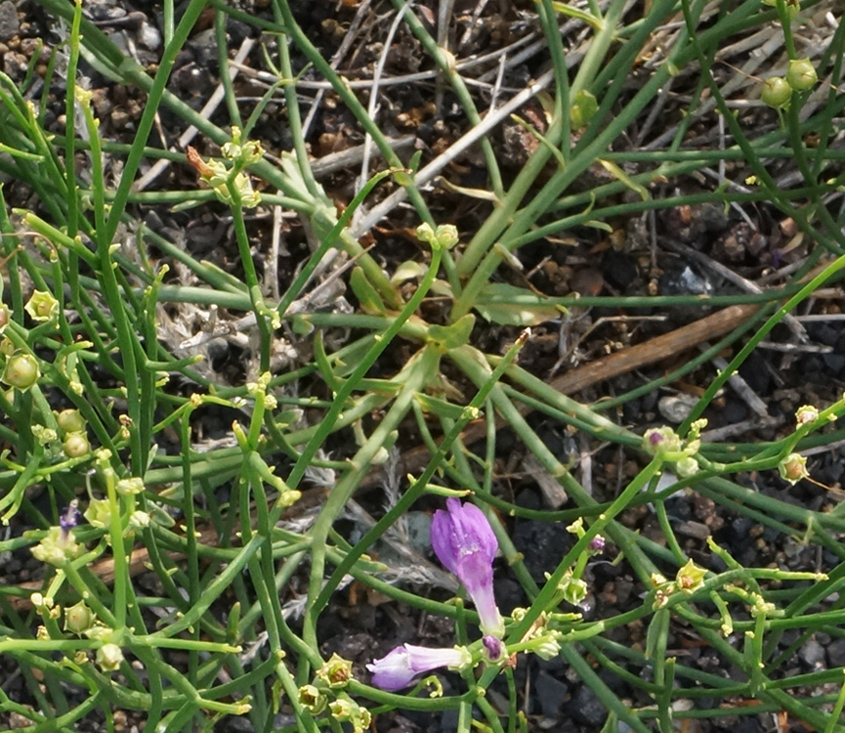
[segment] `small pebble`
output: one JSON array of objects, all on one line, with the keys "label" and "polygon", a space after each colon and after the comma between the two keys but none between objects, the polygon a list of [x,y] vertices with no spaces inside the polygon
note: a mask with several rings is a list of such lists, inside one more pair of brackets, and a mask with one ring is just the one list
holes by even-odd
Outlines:
[{"label": "small pebble", "polygon": [[15,3],[11,0],[4,0],[0,5],[0,41],[8,41],[17,35],[20,29],[20,24]]}]

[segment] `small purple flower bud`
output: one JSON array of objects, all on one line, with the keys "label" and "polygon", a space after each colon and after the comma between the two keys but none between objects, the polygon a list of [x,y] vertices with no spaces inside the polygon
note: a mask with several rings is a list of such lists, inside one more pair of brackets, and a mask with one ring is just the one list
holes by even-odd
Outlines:
[{"label": "small purple flower bud", "polygon": [[590,542],[588,547],[590,552],[598,553],[604,550],[606,543],[604,537],[600,535],[596,535]]},{"label": "small purple flower bud", "polygon": [[431,526],[431,542],[436,555],[447,569],[458,577],[473,600],[481,622],[481,629],[484,634],[500,637],[504,634],[504,622],[496,605],[493,589],[493,571],[492,564],[498,550],[498,544],[494,533],[485,515],[478,507],[468,503],[462,504],[458,499],[450,498],[447,502],[447,511],[439,510],[434,514]]},{"label": "small purple flower bud", "polygon": [[77,526],[80,520],[81,515],[77,508],[79,502],[75,499],[70,502],[65,510],[61,515],[59,519],[59,525],[62,531],[63,535],[67,536],[71,529]]},{"label": "small purple flower bud", "polygon": [[487,635],[482,638],[482,643],[486,650],[488,657],[491,662],[496,662],[500,661],[504,653],[505,648],[503,642],[498,637]]},{"label": "small purple flower bud", "polygon": [[372,674],[372,684],[386,691],[396,691],[410,686],[418,675],[440,667],[448,667],[454,669],[463,669],[473,662],[466,648],[439,648],[433,649],[405,644],[395,648],[384,657],[366,666]]}]

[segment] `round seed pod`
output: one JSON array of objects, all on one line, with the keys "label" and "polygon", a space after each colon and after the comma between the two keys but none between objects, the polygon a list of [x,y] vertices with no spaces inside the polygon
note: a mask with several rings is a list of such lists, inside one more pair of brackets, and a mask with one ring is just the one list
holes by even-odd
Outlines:
[{"label": "round seed pod", "polygon": [[796,91],[805,91],[810,89],[817,83],[818,79],[816,70],[810,59],[795,59],[790,61],[786,77],[787,82],[792,89]]},{"label": "round seed pod", "polygon": [[783,108],[787,106],[790,100],[793,89],[784,77],[770,77],[764,81],[761,96],[763,102],[769,106],[776,108]]},{"label": "round seed pod", "polygon": [[26,353],[19,353],[11,356],[8,360],[2,378],[3,382],[11,386],[21,390],[25,390],[31,387],[37,380],[40,375],[38,364],[34,356]]},{"label": "round seed pod", "polygon": [[66,409],[56,414],[56,418],[58,426],[62,433],[66,435],[71,433],[82,432],[85,428],[85,421],[77,409]]},{"label": "round seed pod", "polygon": [[81,432],[69,434],[65,439],[62,447],[65,454],[70,458],[74,458],[87,455],[90,451],[90,444],[86,435]]}]

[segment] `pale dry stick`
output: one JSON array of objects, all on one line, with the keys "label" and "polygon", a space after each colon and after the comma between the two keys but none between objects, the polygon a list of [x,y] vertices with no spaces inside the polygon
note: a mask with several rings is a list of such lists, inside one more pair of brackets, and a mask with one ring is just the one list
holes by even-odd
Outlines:
[{"label": "pale dry stick", "polygon": [[[481,122],[460,138],[445,151],[426,166],[414,175],[414,181],[417,186],[422,186],[429,182],[445,167],[525,103],[547,87],[554,78],[554,69],[546,72],[528,87],[499,108],[488,112]],[[357,225],[350,228],[352,237],[359,238],[367,232],[380,220],[386,216],[405,200],[407,193],[404,188],[400,188],[367,213]]]},{"label": "pale dry stick", "polygon": [[[344,170],[361,163],[364,155],[364,145],[360,144],[342,151],[335,152],[318,159],[311,161],[312,172],[318,180],[338,171]],[[416,135],[410,134],[395,138],[387,138],[386,142],[395,151],[405,150],[413,147],[416,139]],[[371,152],[372,157],[381,157],[381,152],[378,148]]]},{"label": "pale dry stick", "polygon": [[[343,59],[354,41],[373,0],[365,0],[358,7],[355,15],[339,47],[330,60],[330,67],[335,71]],[[302,124],[302,132],[303,138],[307,139],[308,133],[325,94],[326,89],[319,89]]]},{"label": "pale dry stick", "polygon": [[[397,13],[389,29],[380,55],[374,71],[367,110],[367,116],[375,122],[379,107],[378,100],[380,82],[393,40],[400,27],[411,1],[407,0]],[[369,175],[369,165],[373,144],[372,135],[366,133],[363,145],[363,158],[356,192],[361,190],[366,185]]]},{"label": "pale dry stick", "polygon": [[[759,418],[770,418],[766,403],[757,395],[742,376],[738,372],[734,372],[734,374],[729,378],[728,383],[740,397]],[[717,370],[723,371],[728,368],[729,364],[723,357],[717,356],[711,359],[711,363],[715,366]],[[710,348],[710,344],[706,342],[698,346],[700,351],[705,351]]]},{"label": "pale dry stick", "polygon": [[505,66],[508,59],[504,56],[500,60],[498,74],[496,75],[490,95],[490,102],[489,106],[491,110],[497,106],[499,95],[502,89],[502,85],[504,77]]},{"label": "pale dry stick", "polygon": [[[133,184],[133,191],[142,191],[154,182],[170,165],[172,161],[165,159],[159,159],[150,169]],[[230,63],[229,74],[231,80],[235,79],[243,61],[245,61],[255,44],[255,40],[247,38],[242,42],[234,60]],[[198,114],[202,118],[207,119],[211,117],[225,97],[225,88],[221,82]],[[185,150],[199,132],[192,124],[178,139],[176,149]]]},{"label": "pale dry stick", "polygon": [[282,207],[277,205],[273,207],[272,214],[272,225],[271,244],[269,261],[265,261],[266,275],[265,282],[269,281],[270,292],[273,299],[277,302],[280,298],[278,270],[278,264],[279,256],[283,249],[286,255],[290,255],[286,248],[281,245],[281,234],[283,214]]},{"label": "pale dry stick", "polygon": [[755,281],[758,286],[762,287],[770,284],[776,281],[781,280],[799,270],[805,265],[806,257],[802,259],[774,270],[762,276]]},{"label": "pale dry stick", "polygon": [[592,497],[593,493],[592,468],[592,455],[588,435],[583,432],[579,434],[579,443],[580,447],[579,454],[579,466],[580,476],[579,483],[585,492]]},{"label": "pale dry stick", "polygon": [[553,377],[582,342],[586,340],[594,331],[604,324],[621,322],[626,323],[634,322],[651,321],[661,322],[666,320],[666,316],[662,315],[654,315],[634,316],[622,315],[620,316],[603,316],[599,318],[584,332],[577,339],[570,347],[563,352],[551,369],[549,373],[549,378]]},{"label": "pale dry stick", "polygon": [[738,422],[733,424],[702,432],[700,436],[703,443],[712,443],[721,442],[739,435],[746,435],[751,432],[761,429],[778,427],[785,421],[781,418],[777,418],[769,416],[765,417],[756,416],[753,418]]},{"label": "pale dry stick", "polygon": [[[572,395],[599,383],[659,362],[695,347],[705,341],[716,338],[733,330],[751,317],[761,307],[756,304],[731,306],[670,332],[583,365],[550,381],[549,386],[565,395]],[[431,456],[425,446],[419,446],[403,453],[398,469],[404,474],[420,472]],[[487,428],[484,419],[469,424],[460,437],[462,444],[468,445],[483,439]],[[361,488],[372,488],[383,480],[381,468],[373,468],[362,481]],[[519,405],[520,412],[525,416],[534,410],[526,405]]]},{"label": "pale dry stick", "polygon": [[[679,242],[675,242],[672,238],[661,237],[661,242],[670,249],[693,261],[698,262],[728,281],[748,292],[756,294],[763,294],[763,290],[753,282],[739,275],[732,270],[717,262],[705,254]],[[787,314],[784,318],[784,322],[798,339],[802,343],[807,343],[809,338],[803,326],[792,314]]]},{"label": "pale dry stick", "polygon": [[552,509],[557,509],[567,502],[568,497],[566,492],[560,483],[536,457],[533,453],[528,452],[523,459],[521,465],[523,472],[535,481],[548,506]]},{"label": "pale dry stick", "polygon": [[837,313],[835,314],[812,314],[795,316],[797,319],[803,323],[810,322],[845,321],[845,314],[841,313]]},{"label": "pale dry stick", "polygon": [[[478,66],[488,64],[509,53],[515,48],[522,46],[538,35],[534,33],[503,48],[478,57],[471,57],[456,63],[456,70],[462,72]],[[411,84],[436,78],[437,71],[431,70],[391,77],[384,77],[381,82],[381,87]],[[258,70],[239,62],[231,61],[230,65],[237,67],[240,72],[260,83],[270,86],[279,81],[278,76],[269,72]],[[313,90],[332,90],[332,83],[328,81],[297,80],[296,85],[298,89]],[[349,89],[368,89],[373,82],[368,79],[363,80],[346,80],[346,84]],[[543,41],[540,46],[542,48],[546,41]],[[470,81],[465,77],[465,83]]]},{"label": "pale dry stick", "polygon": [[782,343],[766,341],[761,341],[758,346],[762,349],[790,354],[803,353],[813,353],[824,354],[834,352],[834,347],[822,344],[800,344]]},{"label": "pale dry stick", "polygon": [[471,20],[457,45],[458,49],[463,46],[467,45],[472,36],[473,30],[482,27],[479,23],[480,16],[488,4],[488,0],[481,0],[475,4]]},{"label": "pale dry stick", "polygon": [[670,77],[665,85],[660,89],[652,107],[634,142],[633,147],[637,148],[643,145],[647,136],[658,117],[663,111],[668,100],[674,81],[674,77]]},{"label": "pale dry stick", "polygon": [[[437,45],[444,51],[451,55],[449,47],[449,28],[454,8],[455,0],[439,0],[438,5],[437,32]],[[436,109],[439,115],[442,110],[444,91],[446,81],[442,70],[439,70],[435,82],[435,92],[434,103]]]}]

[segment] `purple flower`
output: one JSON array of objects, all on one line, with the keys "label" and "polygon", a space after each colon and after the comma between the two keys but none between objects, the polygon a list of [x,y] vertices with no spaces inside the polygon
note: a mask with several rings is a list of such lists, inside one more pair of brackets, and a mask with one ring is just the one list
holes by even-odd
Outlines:
[{"label": "purple flower", "polygon": [[498,543],[489,522],[481,510],[472,504],[462,504],[458,499],[450,498],[447,502],[447,511],[439,510],[434,514],[431,526],[431,542],[436,555],[447,569],[458,577],[473,600],[481,621],[481,629],[484,634],[500,637],[504,635],[504,623],[496,604],[493,591],[493,571],[492,564],[498,549]]},{"label": "purple flower", "polygon": [[487,653],[489,660],[493,662],[497,662],[501,660],[505,651],[505,647],[502,640],[494,636],[487,635],[482,638],[482,642]]},{"label": "purple flower", "polygon": [[71,529],[77,526],[79,522],[81,514],[77,508],[78,504],[77,500],[73,499],[68,505],[64,512],[59,516],[59,525],[62,531],[63,536],[67,536]]},{"label": "purple flower", "polygon": [[461,669],[472,663],[472,657],[465,648],[439,648],[433,649],[405,644],[395,648],[384,657],[366,666],[372,674],[372,684],[386,691],[396,691],[411,685],[417,675],[442,667]]}]

